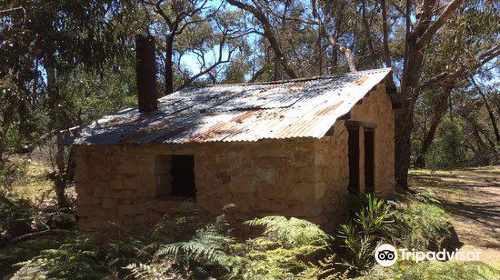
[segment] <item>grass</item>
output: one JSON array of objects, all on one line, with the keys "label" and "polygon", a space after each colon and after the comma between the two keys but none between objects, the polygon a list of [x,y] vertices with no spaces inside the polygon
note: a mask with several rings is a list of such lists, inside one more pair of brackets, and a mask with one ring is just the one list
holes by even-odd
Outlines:
[{"label": "grass", "polygon": [[409,172],[410,175],[423,175],[439,177],[447,176],[448,177],[457,177],[455,178],[464,177],[469,177],[483,179],[495,179],[499,177],[500,171],[500,166],[488,166],[484,167],[471,168],[449,169],[442,169],[438,170],[430,169],[411,169]]},{"label": "grass", "polygon": [[41,251],[48,249],[53,249],[57,248],[61,245],[64,238],[63,236],[46,236],[36,238],[22,242],[8,245],[0,250],[0,279],[9,279],[6,277],[13,273],[20,268],[13,266],[14,264],[30,260],[32,258],[40,254]]},{"label": "grass", "polygon": [[34,161],[26,160],[27,162],[22,174],[19,174],[19,176],[12,186],[12,194],[16,195],[22,198],[29,199],[34,201],[44,195],[48,195],[52,190],[53,182],[48,179],[48,175],[50,171],[50,168]]},{"label": "grass", "polygon": [[22,156],[22,157],[13,158],[9,160],[8,165],[15,170],[8,173],[11,181],[10,189],[11,194],[18,197],[31,200],[31,201],[35,202],[42,198],[48,198],[52,196],[53,182],[47,177],[51,169],[49,166],[34,160]]},{"label": "grass", "polygon": [[447,262],[432,261],[428,262],[421,262],[417,263],[411,262],[400,263],[395,266],[386,268],[380,267],[375,268],[370,275],[357,278],[357,280],[442,280],[496,280],[500,279],[500,271],[497,266],[494,266],[483,262],[473,261],[449,261]]},{"label": "grass", "polygon": [[457,261],[443,262],[434,261],[430,262],[423,262],[400,268],[401,269],[396,275],[396,279],[425,279],[432,280],[451,279],[474,280],[481,280],[479,279],[489,280],[500,279],[500,270],[497,269],[485,263],[476,261]]},{"label": "grass", "polygon": [[[22,157],[11,158],[8,163],[15,171],[7,173],[11,178],[10,193],[15,196],[30,200],[34,203],[40,202],[42,198],[51,198],[53,195],[52,189],[53,183],[48,179],[48,175],[51,169],[47,166],[41,163]],[[8,244],[4,247],[0,247],[0,279],[9,279],[5,278],[14,272],[19,269],[11,265],[28,260],[39,254],[42,250],[58,248],[62,241],[62,237],[46,236],[36,238],[22,242],[13,244]]]}]

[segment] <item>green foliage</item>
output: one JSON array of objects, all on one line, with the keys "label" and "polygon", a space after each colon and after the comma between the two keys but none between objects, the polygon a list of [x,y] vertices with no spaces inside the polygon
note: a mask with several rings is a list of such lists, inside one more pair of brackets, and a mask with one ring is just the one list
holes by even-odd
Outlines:
[{"label": "green foliage", "polygon": [[[54,201],[43,201],[43,198],[40,198],[35,201],[25,198],[20,197],[8,189],[2,188],[0,191],[0,242],[12,238],[34,231],[57,228],[61,228],[70,229],[75,225],[76,219],[71,209],[64,209],[54,205]],[[0,179],[11,182],[19,180],[9,178],[20,176],[17,174],[8,173],[0,174]],[[18,169],[15,173],[19,173]]]},{"label": "green foliage", "polygon": [[[212,276],[221,279],[288,279],[304,272],[304,279],[314,279],[313,275],[328,275],[333,269],[332,265],[332,257],[314,266],[310,261],[321,252],[326,252],[332,239],[316,225],[310,222],[294,218],[289,219],[279,216],[274,216],[251,220],[243,224],[263,232],[258,236],[241,242],[232,236],[232,229],[225,214],[216,217],[214,221],[203,226],[197,230],[191,231],[193,224],[200,225],[199,221],[191,215],[183,217],[180,213],[170,214],[157,225],[153,235],[156,241],[145,247],[156,248],[148,262],[133,262],[125,268],[140,279],[187,279],[191,276],[195,279],[207,279]],[[169,234],[173,238],[161,238],[160,232]],[[178,225],[184,225],[184,229]]]},{"label": "green foliage", "polygon": [[451,224],[446,213],[433,198],[421,193],[411,195],[407,194],[388,201],[380,200],[368,195],[350,223],[342,225],[339,234],[339,239],[348,252],[348,257],[344,258],[342,264],[352,269],[352,273],[365,274],[371,270],[375,263],[373,254],[378,244],[383,243],[395,244],[400,247],[421,250],[425,250],[431,247],[440,247],[441,242],[449,236]]},{"label": "green foliage", "polygon": [[349,270],[344,271],[344,273],[336,272],[335,263],[335,255],[329,255],[323,260],[319,260],[317,264],[312,263],[308,263],[308,268],[302,272],[298,275],[297,279],[306,280],[316,280],[320,279],[327,280],[344,280],[348,279]]},{"label": "green foliage", "polygon": [[170,261],[148,264],[131,264],[126,267],[126,269],[130,270],[135,279],[142,280],[180,280],[191,279],[191,273],[186,269],[182,270],[178,268],[178,264],[174,260]]},{"label": "green foliage", "polygon": [[156,224],[151,234],[154,239],[159,243],[165,244],[179,242],[183,240],[188,236],[195,234],[196,230],[203,226],[203,224],[200,220],[197,212],[190,209],[185,205],[173,209],[164,215],[160,221]]},{"label": "green foliage", "polygon": [[2,239],[4,234],[8,238],[17,236],[31,231],[32,229],[31,225],[36,208],[32,205],[31,201],[24,199],[16,197],[11,197],[7,195],[7,192],[1,190],[0,195],[0,232]]},{"label": "green foliage", "polygon": [[208,224],[205,228],[197,230],[194,236],[187,241],[164,245],[160,247],[156,254],[167,261],[172,261],[176,260],[181,263],[192,268],[196,279],[208,277],[211,270],[218,266],[224,269],[230,264],[229,256],[227,251],[228,245],[234,242],[234,239],[220,232],[214,224]]},{"label": "green foliage", "polygon": [[444,118],[444,119],[438,128],[436,134],[433,144],[427,156],[427,163],[429,167],[437,168],[465,166],[472,158],[470,153],[468,153],[466,147],[462,144],[466,141],[463,129],[464,125],[459,118],[452,119],[448,118]]},{"label": "green foliage", "polygon": [[108,271],[112,271],[118,275],[124,276],[128,275],[128,270],[124,268],[129,264],[143,261],[146,259],[148,238],[145,236],[130,236],[112,240],[100,249],[100,258],[102,263],[104,263]]},{"label": "green foliage", "polygon": [[19,269],[15,264],[27,261],[39,255],[42,250],[58,248],[65,237],[61,235],[62,236],[44,236],[35,238],[21,242],[15,243],[10,243],[0,247],[0,279],[7,279],[6,276],[10,275]]},{"label": "green foliage", "polygon": [[261,236],[248,240],[244,243],[234,244],[231,249],[231,255],[235,256],[232,261],[231,271],[228,276],[232,279],[289,279],[308,268],[307,259],[327,250],[332,238],[321,230],[318,226],[310,222],[294,218],[289,219],[279,216],[271,216],[245,222],[250,226],[264,227],[264,231]]},{"label": "green foliage", "polygon": [[350,223],[341,225],[341,229],[339,232],[339,238],[343,244],[342,246],[348,250],[349,257],[342,260],[344,265],[360,273],[368,271],[374,264],[374,260],[373,253],[378,243],[383,240],[387,240],[391,231],[389,226],[393,221],[394,212],[384,200],[380,200],[368,194],[363,205],[355,214],[354,218]]},{"label": "green foliage", "polygon": [[125,108],[135,107],[137,101],[136,92],[134,65],[134,57],[127,52],[122,59],[115,61],[111,61],[106,65],[110,70],[103,73],[96,71],[87,71],[82,67],[77,68],[68,74],[68,76],[61,85],[62,91],[67,93],[65,101],[62,105],[72,119],[76,120],[78,125],[87,123],[99,118],[107,114],[112,114]]},{"label": "green foliage", "polygon": [[485,263],[474,261],[451,261],[449,262],[428,262],[412,263],[407,265],[395,266],[389,271],[386,270],[382,273],[373,273],[365,277],[361,277],[360,280],[418,280],[422,279],[431,280],[449,280],[453,279],[470,280],[485,280],[500,279],[500,270],[497,269]]},{"label": "green foliage", "polygon": [[93,239],[89,236],[76,234],[76,236],[72,236],[57,249],[50,249],[42,251],[40,255],[24,263],[20,263],[21,269],[14,274],[11,280],[24,279],[100,279],[105,278],[106,271],[99,259],[99,252],[98,247]]},{"label": "green foliage", "polygon": [[446,213],[442,208],[435,204],[424,203],[417,201],[408,201],[407,204],[396,211],[395,218],[395,227],[397,230],[393,231],[395,240],[403,247],[408,248],[413,248],[417,250],[423,250],[430,247],[429,246],[433,243],[439,246],[443,239],[449,236],[450,232],[451,224]]},{"label": "green foliage", "polygon": [[331,237],[322,231],[317,225],[305,220],[293,218],[288,219],[282,216],[269,216],[248,221],[246,224],[254,227],[264,227],[264,231],[261,237],[281,244],[286,247],[290,247],[298,245],[310,244],[318,246],[318,249],[324,248],[329,244]]}]

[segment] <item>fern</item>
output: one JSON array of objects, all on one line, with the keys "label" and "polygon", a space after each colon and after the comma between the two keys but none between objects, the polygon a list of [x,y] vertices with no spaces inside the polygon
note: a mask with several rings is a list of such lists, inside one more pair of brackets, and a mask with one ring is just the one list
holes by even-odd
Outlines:
[{"label": "fern", "polygon": [[304,280],[316,280],[320,279],[325,280],[349,280],[348,276],[349,270],[346,270],[344,273],[336,272],[336,269],[334,268],[335,262],[335,255],[330,255],[323,259],[319,261],[318,264],[310,263],[308,264],[308,268],[298,275],[297,279]]},{"label": "fern", "polygon": [[245,222],[247,225],[254,226],[260,226],[264,227],[263,237],[278,242],[283,242],[285,246],[294,246],[307,244],[311,244],[327,246],[332,241],[332,237],[323,232],[317,225],[308,221],[295,218],[288,219],[282,216],[267,216],[265,217],[255,219]]},{"label": "fern", "polygon": [[196,230],[194,235],[186,240],[168,244],[160,245],[155,255],[165,261],[169,261],[173,260],[177,261],[182,265],[192,267],[193,273],[196,279],[203,279],[209,276],[213,270],[220,271],[219,273],[227,272],[231,262],[231,258],[228,253],[230,244],[235,243],[235,239],[229,236],[230,229],[225,214],[217,216],[214,222],[207,225],[204,228]]},{"label": "fern", "polygon": [[207,228],[199,230],[196,233],[189,241],[179,242],[161,246],[157,253],[158,256],[163,256],[169,258],[175,258],[181,256],[193,261],[210,263],[224,265],[227,260],[227,254],[224,252],[228,245],[234,242],[233,238],[224,235],[216,231],[213,226],[207,226]]},{"label": "fern", "polygon": [[270,216],[248,221],[245,224],[256,227],[263,227],[264,231],[262,235],[256,238],[250,239],[243,243],[234,244],[231,248],[232,255],[234,255],[232,262],[231,271],[226,278],[231,279],[291,279],[296,278],[298,273],[308,269],[309,265],[306,261],[308,257],[328,248],[330,242],[332,238],[321,230],[318,226],[310,222],[294,218],[289,219],[279,216]]},{"label": "fern", "polygon": [[174,260],[169,262],[156,263],[148,264],[131,264],[126,267],[125,268],[131,271],[131,274],[138,280],[183,280],[190,279],[191,275],[185,271],[181,271],[175,268],[175,264]]}]

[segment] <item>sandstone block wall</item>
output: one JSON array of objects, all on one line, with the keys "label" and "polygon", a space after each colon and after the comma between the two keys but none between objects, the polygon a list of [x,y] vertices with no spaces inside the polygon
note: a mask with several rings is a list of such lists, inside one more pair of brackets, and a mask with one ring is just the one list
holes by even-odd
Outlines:
[{"label": "sandstone block wall", "polygon": [[[361,122],[366,122],[375,124],[374,135],[374,167],[375,195],[380,196],[386,196],[393,192],[395,184],[394,161],[395,154],[394,139],[394,115],[390,98],[385,92],[385,85],[379,84],[376,89],[363,99],[361,104],[355,105],[351,111],[351,116],[350,120]],[[327,185],[332,187],[333,191],[340,190],[347,190],[349,183],[348,138],[348,131],[344,121],[338,121],[335,125],[334,135],[322,139],[316,142],[316,150],[320,153],[325,154],[327,158],[326,162],[335,164],[329,173]],[[364,150],[364,135],[362,126],[359,130],[360,151],[359,156],[360,169],[359,167],[360,190],[365,191],[364,165],[365,161]],[[335,208],[335,205],[329,205],[325,211],[331,213],[339,213],[339,210]],[[327,196],[324,203],[331,201],[336,201],[334,195],[327,191]],[[329,167],[326,165],[320,168],[328,169]]]},{"label": "sandstone block wall", "polygon": [[[394,134],[395,130],[394,113],[392,109],[392,104],[390,98],[386,93],[384,84],[379,84],[376,89],[363,99],[362,104],[356,105],[351,111],[351,119],[356,121],[367,122],[371,122],[376,124],[374,131],[374,149],[375,153],[374,157],[375,161],[375,194],[378,196],[387,196],[394,190],[395,184],[395,172],[394,168],[395,160],[395,151]],[[364,133],[360,128],[360,139],[361,151],[364,151]],[[364,189],[364,167],[360,169],[361,188]],[[360,162],[361,168],[364,164],[364,158],[362,155]],[[359,154],[365,154],[362,152]]]},{"label": "sandstone block wall", "polygon": [[[196,201],[187,203],[209,214],[219,213],[224,206],[231,203],[236,205],[235,214],[236,218],[245,219],[257,216],[272,215],[280,215],[300,217],[322,224],[337,219],[324,211],[324,199],[330,172],[335,172],[333,165],[327,164],[326,159],[322,154],[317,152],[316,140],[297,140],[270,140],[253,143],[213,143],[178,145],[152,144],[144,145],[86,146],[78,146],[76,150],[77,165],[76,176],[76,185],[78,196],[79,225],[81,230],[92,231],[123,227],[147,227],[155,222],[170,209],[183,204],[179,199],[160,197],[158,175],[166,171],[157,164],[165,164],[165,160],[158,160],[160,155],[194,155],[195,163],[195,182],[197,190]],[[329,187],[329,192],[336,192],[335,199],[340,198],[343,190],[334,191],[335,187]],[[328,204],[336,204],[334,200]]]}]

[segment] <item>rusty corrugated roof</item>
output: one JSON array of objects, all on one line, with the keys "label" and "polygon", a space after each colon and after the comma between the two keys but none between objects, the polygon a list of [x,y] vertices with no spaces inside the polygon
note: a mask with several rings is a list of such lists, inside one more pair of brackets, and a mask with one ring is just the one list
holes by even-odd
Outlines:
[{"label": "rusty corrugated roof", "polygon": [[113,115],[107,116],[80,129],[79,136],[68,139],[67,143],[82,145],[106,145],[124,143],[175,143],[233,141],[256,141],[262,139],[275,139],[313,137],[318,138],[323,137],[339,117],[345,114],[376,85],[386,77],[391,69],[377,69],[327,77],[258,84],[219,85],[207,87],[185,89],[159,99],[158,110],[147,114],[140,114],[137,108],[125,109]]}]

